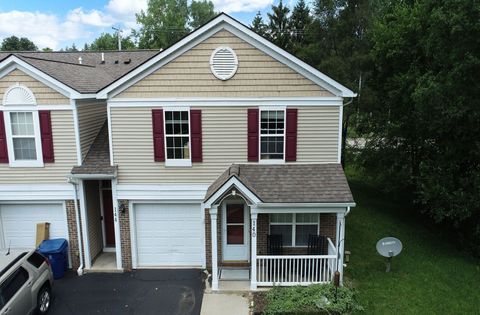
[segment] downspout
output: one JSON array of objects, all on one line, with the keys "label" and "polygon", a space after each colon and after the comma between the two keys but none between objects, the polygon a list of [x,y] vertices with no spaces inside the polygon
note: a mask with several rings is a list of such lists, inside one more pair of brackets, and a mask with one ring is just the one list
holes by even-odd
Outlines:
[{"label": "downspout", "polygon": [[80,219],[78,203],[78,198],[77,187],[78,183],[72,177],[68,177],[67,182],[72,184],[72,185],[74,192],[74,202],[76,221],[77,232],[77,236],[79,252],[79,267],[77,270],[77,274],[80,276],[84,275],[83,274],[83,270],[84,266],[83,261],[83,250],[81,234]]}]

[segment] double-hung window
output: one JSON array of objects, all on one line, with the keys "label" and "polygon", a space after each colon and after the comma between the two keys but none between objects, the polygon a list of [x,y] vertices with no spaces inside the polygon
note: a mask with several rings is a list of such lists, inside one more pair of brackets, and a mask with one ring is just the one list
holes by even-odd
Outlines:
[{"label": "double-hung window", "polygon": [[5,113],[5,119],[9,145],[9,156],[13,157],[10,162],[10,166],[19,167],[32,167],[43,166],[38,116],[38,112],[34,111],[12,111]]},{"label": "double-hung window", "polygon": [[190,129],[189,114],[189,110],[179,110],[165,110],[165,135],[166,157],[166,166],[191,166]]},{"label": "double-hung window", "polygon": [[284,161],[285,141],[285,110],[260,110],[260,161]]},{"label": "double-hung window", "polygon": [[270,234],[282,235],[283,246],[298,246],[300,247],[308,245],[308,239],[309,235],[318,235],[319,231],[319,214],[315,213],[283,213],[270,214]]}]

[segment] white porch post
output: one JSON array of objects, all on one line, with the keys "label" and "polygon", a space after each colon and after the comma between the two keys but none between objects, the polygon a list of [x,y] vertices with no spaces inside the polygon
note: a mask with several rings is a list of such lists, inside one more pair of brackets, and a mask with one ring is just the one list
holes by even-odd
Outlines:
[{"label": "white porch post", "polygon": [[250,289],[252,290],[256,290],[257,288],[257,252],[257,225],[258,211],[256,207],[255,206],[251,206],[251,260],[251,285]]},{"label": "white porch post", "polygon": [[345,230],[345,213],[337,213],[337,244],[338,270],[340,273],[340,283],[343,284],[343,262],[344,258]]},{"label": "white porch post", "polygon": [[218,289],[218,251],[217,246],[218,248],[217,239],[217,219],[218,207],[213,205],[210,209],[211,229],[211,241],[212,247],[211,251],[212,263],[212,290],[217,291]]},{"label": "white porch post", "polygon": [[256,206],[250,206],[250,210],[251,226],[250,225],[251,231],[251,236],[252,240],[251,244],[252,252],[250,259],[251,268],[250,283],[250,290],[257,290],[257,225],[258,211]]}]

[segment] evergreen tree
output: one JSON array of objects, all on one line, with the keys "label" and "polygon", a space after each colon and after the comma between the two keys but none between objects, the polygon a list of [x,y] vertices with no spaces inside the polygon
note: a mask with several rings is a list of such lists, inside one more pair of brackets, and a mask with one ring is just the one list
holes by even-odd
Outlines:
[{"label": "evergreen tree", "polygon": [[269,22],[268,27],[268,35],[271,41],[281,48],[288,50],[290,46],[291,42],[291,34],[289,22],[289,8],[283,4],[282,0],[280,0],[278,6],[272,5],[272,13],[268,13]]},{"label": "evergreen tree", "polygon": [[306,39],[306,33],[311,26],[312,22],[312,18],[310,14],[310,9],[304,0],[300,0],[294,7],[292,11],[291,18],[290,17],[291,22],[290,25],[292,29],[292,39],[296,47],[301,46],[305,43]]},{"label": "evergreen tree", "polygon": [[267,25],[264,23],[263,18],[259,10],[253,19],[251,29],[261,36],[265,36],[267,31]]}]

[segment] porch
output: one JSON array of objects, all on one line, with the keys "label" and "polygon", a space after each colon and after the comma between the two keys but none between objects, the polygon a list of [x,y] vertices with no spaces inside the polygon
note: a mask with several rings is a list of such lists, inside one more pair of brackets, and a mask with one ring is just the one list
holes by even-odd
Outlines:
[{"label": "porch", "polygon": [[[252,187],[253,180],[249,172],[261,175],[262,169],[273,166],[243,165],[233,165],[228,171],[228,176],[223,175],[222,183],[214,183],[208,193],[203,205],[206,209],[207,265],[212,270],[212,290],[224,289],[224,282],[235,280],[249,281],[251,291],[259,287],[303,285],[332,282],[336,270],[343,276],[343,245],[345,216],[354,202],[331,203],[311,202],[306,203],[294,202],[265,202],[266,196],[260,192],[260,187]],[[304,172],[309,168],[294,166],[294,172]],[[235,273],[242,276],[237,279],[231,276]],[[285,171],[284,167],[274,166],[281,171]],[[277,179],[276,184],[281,184]],[[243,183],[249,183],[248,187]]]}]

